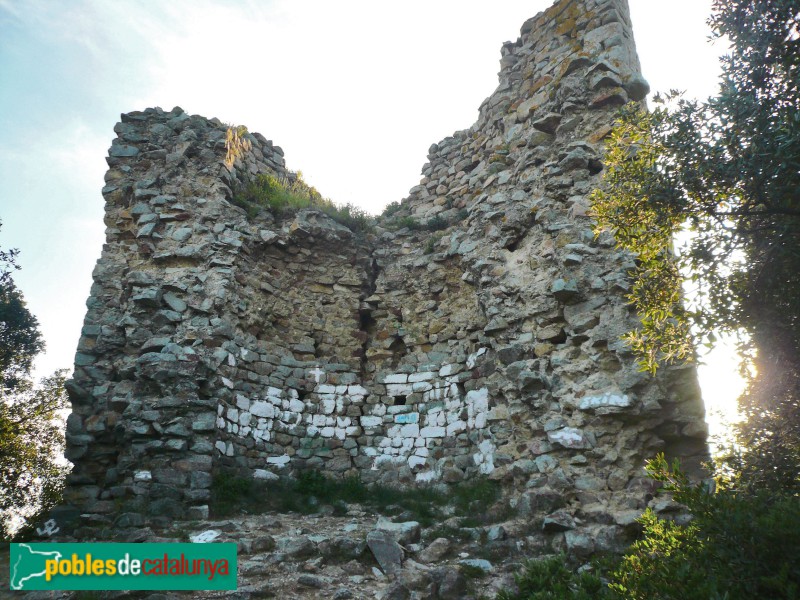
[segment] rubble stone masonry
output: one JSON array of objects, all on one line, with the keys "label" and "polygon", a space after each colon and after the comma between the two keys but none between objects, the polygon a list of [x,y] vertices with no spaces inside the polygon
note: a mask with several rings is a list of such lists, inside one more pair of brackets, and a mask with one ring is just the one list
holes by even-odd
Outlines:
[{"label": "rubble stone masonry", "polygon": [[[252,218],[230,202],[236,189],[261,172],[287,178],[282,150],[259,134],[246,134],[252,146],[230,166],[225,163],[226,126],[216,120],[157,108],[123,115],[109,153],[105,188],[107,240],[97,265],[69,391],[74,408],[67,425],[67,457],[76,465],[68,480],[67,501],[82,513],[82,527],[125,527],[125,523],[207,517],[212,475],[223,468],[236,468],[243,477],[267,478],[309,469],[396,485],[449,484],[481,476],[501,481],[519,512],[540,517],[562,508],[579,517],[580,530],[602,548],[646,506],[651,489],[643,471],[644,461],[660,450],[694,464],[706,454],[704,412],[693,368],[669,368],[655,377],[639,371],[621,336],[638,324],[625,300],[633,257],[617,249],[609,234],[595,236],[587,195],[602,182],[604,143],[620,105],[645,99],[649,87],[640,74],[626,0],[563,0],[524,24],[518,41],[503,45],[498,88],[481,106],[477,123],[431,146],[420,182],[391,217],[380,219],[374,233],[360,235],[313,209],[279,219],[268,214]],[[433,218],[449,225],[436,233],[423,228]],[[391,229],[403,217],[423,227]],[[573,546],[584,540],[572,531]]]}]

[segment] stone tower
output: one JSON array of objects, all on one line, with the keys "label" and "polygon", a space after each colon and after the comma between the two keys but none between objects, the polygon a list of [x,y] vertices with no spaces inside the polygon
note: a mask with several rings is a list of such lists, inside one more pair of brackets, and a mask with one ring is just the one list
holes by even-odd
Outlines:
[{"label": "stone tower", "polygon": [[706,454],[704,413],[693,368],[671,368],[654,378],[640,371],[620,337],[638,324],[625,301],[633,257],[616,249],[610,235],[595,236],[587,195],[602,182],[604,142],[620,105],[643,100],[649,88],[640,74],[626,0],[563,0],[523,24],[518,41],[503,45],[498,89],[481,105],[477,123],[431,146],[420,182],[392,215],[381,218],[374,233],[358,234],[314,209],[279,218],[268,214],[252,217],[231,202],[236,191],[260,173],[289,179],[281,149],[259,134],[246,134],[251,148],[226,165],[226,128],[219,121],[157,108],[123,115],[109,153],[105,188],[107,240],[97,267],[69,391],[74,407],[67,426],[68,457],[75,465],[66,496],[89,528],[207,516],[213,473],[224,468],[258,479],[315,468],[333,476],[358,474],[368,482],[447,485],[478,476],[502,481],[516,509],[536,519],[559,509],[579,517],[589,536],[565,537],[570,550],[586,551],[584,539],[606,548],[649,500],[643,462],[660,450],[694,463]]}]

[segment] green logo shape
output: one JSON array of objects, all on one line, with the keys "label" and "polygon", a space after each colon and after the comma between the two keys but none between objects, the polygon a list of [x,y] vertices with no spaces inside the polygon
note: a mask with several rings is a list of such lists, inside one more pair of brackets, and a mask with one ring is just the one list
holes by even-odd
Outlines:
[{"label": "green logo shape", "polygon": [[102,543],[10,543],[10,590],[235,590],[237,586],[237,546],[233,543],[202,544],[198,543],[154,543],[132,544]]}]

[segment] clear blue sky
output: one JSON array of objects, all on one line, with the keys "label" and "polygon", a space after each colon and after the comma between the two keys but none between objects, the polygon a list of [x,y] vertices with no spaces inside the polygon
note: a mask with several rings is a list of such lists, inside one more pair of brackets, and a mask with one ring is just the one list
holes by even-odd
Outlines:
[{"label": "clear blue sky", "polygon": [[[517,39],[522,22],[551,4],[548,0],[507,0],[491,4],[482,0],[407,0],[401,4],[363,0],[247,0],[237,1],[183,0],[0,0],[0,248],[19,247],[22,270],[14,277],[39,321],[49,350],[37,363],[38,376],[71,365],[91,284],[91,272],[104,240],[102,188],[106,154],[120,113],[158,105],[168,110],[177,104],[189,112],[249,126],[284,147],[289,168],[302,169],[306,178],[334,201],[353,202],[377,213],[389,202],[401,199],[417,181],[429,145],[474,122],[479,104],[495,89],[502,41]],[[631,0],[632,19],[644,74],[656,91],[679,87],[698,97],[714,93],[719,49],[706,43],[710,0]]]}]

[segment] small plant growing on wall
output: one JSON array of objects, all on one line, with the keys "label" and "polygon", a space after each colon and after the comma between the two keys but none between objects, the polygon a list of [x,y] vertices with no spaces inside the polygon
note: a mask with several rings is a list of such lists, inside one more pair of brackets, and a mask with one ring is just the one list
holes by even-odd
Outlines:
[{"label": "small plant growing on wall", "polygon": [[351,204],[339,205],[324,197],[312,186],[303,181],[302,174],[298,172],[283,180],[269,174],[261,174],[236,191],[232,200],[234,204],[245,209],[251,219],[263,211],[267,211],[276,216],[283,216],[294,213],[303,208],[314,208],[320,210],[332,219],[356,232],[366,232],[372,229],[372,220],[367,212]]}]

